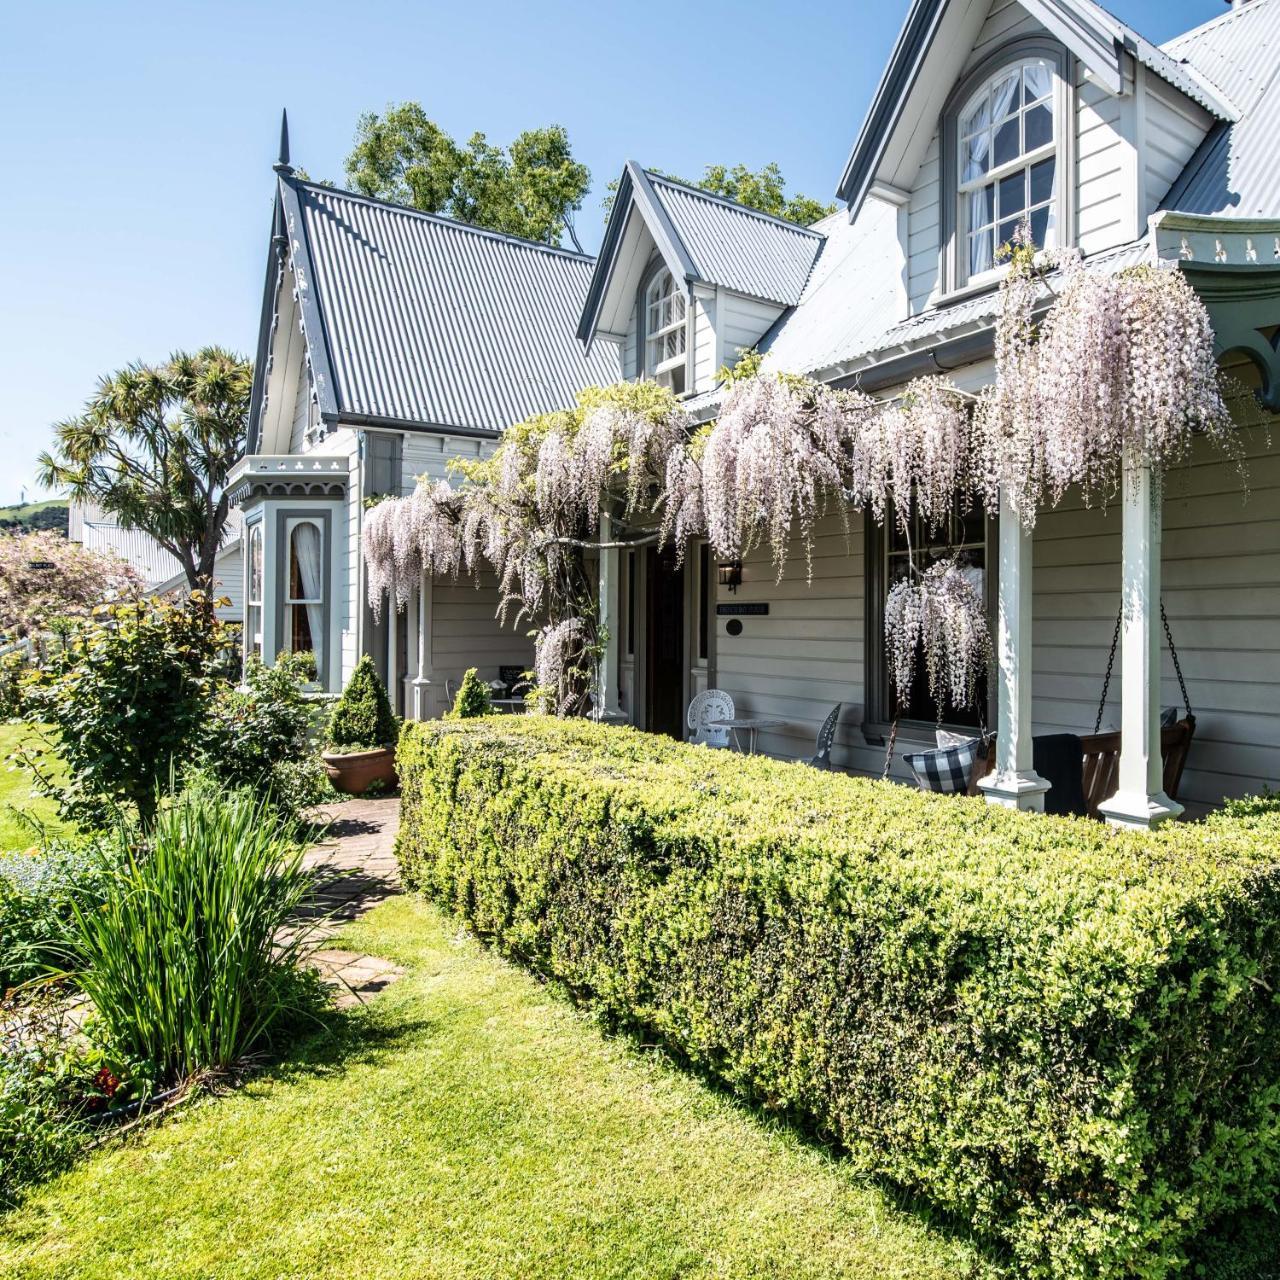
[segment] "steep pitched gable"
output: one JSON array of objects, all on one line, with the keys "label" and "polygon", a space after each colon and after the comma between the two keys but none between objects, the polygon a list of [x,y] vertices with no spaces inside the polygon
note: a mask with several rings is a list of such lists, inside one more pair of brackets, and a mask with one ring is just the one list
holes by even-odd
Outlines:
[{"label": "steep pitched gable", "polygon": [[797,304],[824,238],[821,232],[790,223],[645,170],[629,160],[623,171],[577,333],[589,345],[597,335],[620,336],[634,299],[634,290],[651,251],[655,249],[677,281],[726,289],[782,307]]},{"label": "steep pitched gable", "polygon": [[[933,126],[986,17],[990,0],[914,0],[843,174],[838,192],[855,218],[867,196],[878,191],[892,199],[902,199],[911,186],[932,135]],[[1125,61],[1131,57],[1221,121],[1233,121],[1239,113],[1228,97],[1198,70],[1157,47],[1090,0],[1019,0],[1020,7],[1077,58],[1097,84],[1116,96],[1129,92]]]}]

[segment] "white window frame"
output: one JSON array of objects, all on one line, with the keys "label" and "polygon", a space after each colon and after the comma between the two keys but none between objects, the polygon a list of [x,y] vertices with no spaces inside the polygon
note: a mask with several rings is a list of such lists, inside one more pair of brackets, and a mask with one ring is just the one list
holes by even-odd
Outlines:
[{"label": "white window frame", "polygon": [[[1009,220],[998,218],[997,202],[1001,181],[1022,172],[1027,196],[1019,218],[1047,206],[1049,233],[1040,249],[1056,247],[1061,217],[1062,170],[1060,145],[1063,123],[1058,105],[1061,95],[1058,71],[1051,59],[1033,55],[1005,63],[985,79],[980,87],[970,94],[956,114],[956,245],[958,273],[966,283],[975,284],[1000,277],[1006,267],[994,255],[1005,239],[1000,238],[1001,225]],[[984,97],[994,103],[994,89],[1016,72],[1020,79],[1017,109],[997,120],[989,116],[985,128],[991,132],[993,141],[999,125],[1017,119],[1019,128],[1019,151],[1015,157],[967,181],[963,178],[968,138],[963,134],[963,123]],[[992,266],[982,271],[970,273],[970,236],[974,229],[969,225],[970,195],[991,186],[991,222],[982,224],[990,227],[992,238]],[[1025,121],[1031,108],[1047,105],[1051,115],[1052,137],[1048,142],[1025,151]],[[1030,205],[1029,175],[1032,168],[1050,158],[1055,161],[1053,187],[1047,200]],[[1049,77],[1048,92],[1028,104],[1021,101],[1026,67],[1039,64],[1045,68]]]},{"label": "white window frame", "polygon": [[[245,569],[245,611],[244,646],[246,661],[252,653],[263,661],[265,651],[264,640],[265,632],[264,617],[265,549],[263,521],[259,520],[248,525],[246,544]],[[255,556],[256,560],[257,580],[255,584]]]},{"label": "white window frame", "polygon": [[[329,580],[328,567],[328,548],[326,540],[326,522],[314,516],[296,516],[285,519],[284,574],[281,596],[283,615],[283,638],[286,651],[293,652],[293,609],[319,605],[324,617]],[[320,574],[321,594],[315,598],[292,595],[293,536],[296,529],[303,525],[310,525],[316,529],[320,542]],[[329,637],[323,634],[318,637],[312,634],[312,651],[317,658],[317,674],[325,669],[329,658],[328,649]]]},{"label": "white window frame", "polygon": [[[678,286],[671,271],[664,267],[655,273],[644,292],[645,345],[644,356],[645,375],[665,385],[672,385],[674,370],[687,368],[688,350],[688,297]],[[677,335],[678,352],[660,358],[655,358],[668,344],[668,337]],[[670,301],[670,319],[663,323],[663,307]]]}]

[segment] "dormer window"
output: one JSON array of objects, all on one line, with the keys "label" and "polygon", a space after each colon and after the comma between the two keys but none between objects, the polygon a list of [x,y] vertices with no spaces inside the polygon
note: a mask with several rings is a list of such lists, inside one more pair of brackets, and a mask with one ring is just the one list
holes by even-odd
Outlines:
[{"label": "dormer window", "polygon": [[1058,76],[1055,62],[1043,57],[1034,57],[1000,67],[967,96],[954,119],[956,197],[956,283],[971,282],[997,269],[997,248],[1011,240],[1021,220],[1028,219],[1036,248],[1052,248],[1058,243],[1059,225]]},{"label": "dormer window", "polygon": [[661,269],[646,287],[644,297],[645,329],[645,374],[678,394],[684,392],[687,351],[687,300],[684,292],[678,289],[670,270]]}]

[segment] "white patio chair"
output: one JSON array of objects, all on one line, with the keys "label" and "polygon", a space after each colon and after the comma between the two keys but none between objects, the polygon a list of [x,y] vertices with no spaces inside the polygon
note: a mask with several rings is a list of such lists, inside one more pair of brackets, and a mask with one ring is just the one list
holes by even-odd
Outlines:
[{"label": "white patio chair", "polygon": [[691,734],[690,741],[696,744],[701,743],[714,748],[728,749],[729,745],[729,729],[712,725],[710,721],[732,719],[734,715],[734,704],[730,695],[719,689],[708,689],[697,694],[690,703],[687,714],[687,724]]}]

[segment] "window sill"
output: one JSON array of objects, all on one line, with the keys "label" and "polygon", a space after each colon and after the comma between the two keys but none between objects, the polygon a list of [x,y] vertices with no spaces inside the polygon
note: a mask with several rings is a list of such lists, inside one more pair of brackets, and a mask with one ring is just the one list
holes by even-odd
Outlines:
[{"label": "window sill", "polygon": [[940,295],[934,300],[933,309],[942,310],[959,303],[979,296],[997,291],[1006,274],[1007,268],[994,275],[985,275],[979,280],[967,283]]}]

